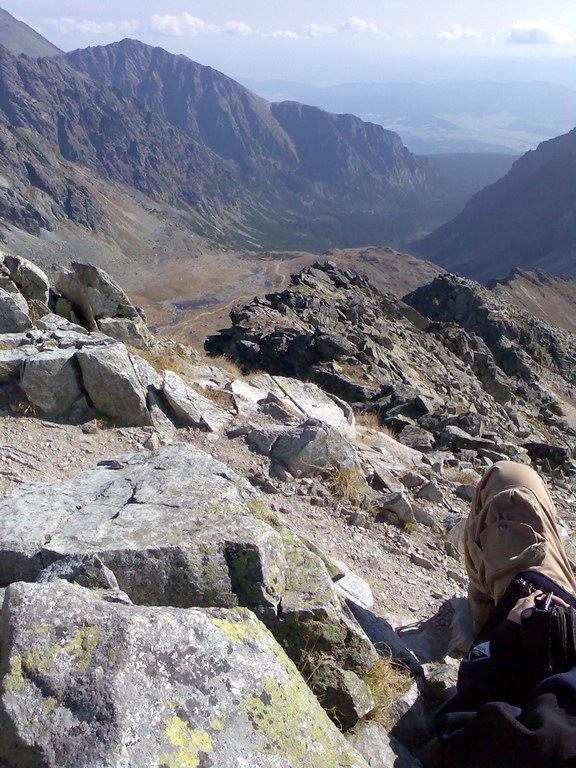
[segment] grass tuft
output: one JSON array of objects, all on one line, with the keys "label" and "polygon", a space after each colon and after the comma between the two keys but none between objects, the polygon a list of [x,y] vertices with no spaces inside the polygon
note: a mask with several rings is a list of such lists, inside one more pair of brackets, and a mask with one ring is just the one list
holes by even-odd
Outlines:
[{"label": "grass tuft", "polygon": [[364,678],[372,693],[375,703],[374,709],[369,713],[368,718],[377,722],[389,730],[394,724],[391,712],[392,705],[411,687],[413,679],[409,671],[405,666],[390,658],[381,657]]},{"label": "grass tuft", "polygon": [[355,467],[345,468],[341,468],[335,465],[331,465],[328,471],[328,479],[333,496],[346,503],[353,503],[357,501],[363,485],[363,478],[359,471]]}]

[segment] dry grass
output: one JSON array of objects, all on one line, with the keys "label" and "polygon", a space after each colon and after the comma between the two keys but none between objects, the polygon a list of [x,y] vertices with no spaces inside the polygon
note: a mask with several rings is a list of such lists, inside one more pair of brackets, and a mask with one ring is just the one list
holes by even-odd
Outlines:
[{"label": "dry grass", "polygon": [[142,349],[129,346],[128,349],[132,354],[140,356],[152,365],[158,372],[162,373],[167,370],[182,374],[186,372],[186,361],[183,356],[174,350],[168,348],[146,349]]},{"label": "dry grass", "polygon": [[245,374],[240,365],[230,358],[223,355],[211,357],[207,355],[206,362],[228,372],[236,378],[244,378]]},{"label": "dry grass", "polygon": [[378,413],[374,411],[367,410],[363,410],[355,416],[356,424],[373,429],[381,429],[382,426],[380,420]]},{"label": "dry grass", "polygon": [[335,497],[345,503],[353,503],[357,501],[363,485],[363,478],[359,471],[354,467],[346,468],[342,468],[332,465],[328,471],[328,481],[332,492]]},{"label": "dry grass", "polygon": [[469,468],[449,467],[444,467],[444,475],[446,479],[452,482],[469,485],[476,485],[480,478],[479,474],[473,469]]},{"label": "dry grass", "polygon": [[40,408],[28,399],[22,399],[11,406],[12,409],[22,416],[34,417],[37,418],[41,416],[42,412]]},{"label": "dry grass", "polygon": [[391,712],[392,705],[410,688],[412,681],[412,676],[407,668],[392,659],[381,657],[364,678],[371,690],[376,705],[368,717],[372,720],[376,721],[388,730],[394,724]]},{"label": "dry grass", "polygon": [[217,405],[225,409],[229,409],[234,406],[234,401],[231,394],[222,390],[209,387],[203,387],[197,384],[192,384],[192,388],[197,392],[213,402]]}]

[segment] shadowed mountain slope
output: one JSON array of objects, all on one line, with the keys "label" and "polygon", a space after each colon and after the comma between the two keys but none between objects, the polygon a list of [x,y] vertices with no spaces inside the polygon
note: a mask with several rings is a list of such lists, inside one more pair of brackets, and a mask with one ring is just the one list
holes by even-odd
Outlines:
[{"label": "shadowed mountain slope", "polygon": [[194,209],[206,221],[210,216],[215,223],[226,207],[226,218],[230,221],[233,205],[243,197],[226,165],[199,141],[193,143],[161,118],[115,89],[102,88],[58,57],[35,59],[14,56],[0,46],[0,137],[0,172],[7,181],[0,190],[0,214],[11,222],[32,233],[54,229],[58,221],[68,219],[93,231],[104,230],[113,211],[104,209],[86,189],[84,178],[99,177],[133,187],[154,200]]},{"label": "shadowed mountain slope", "polygon": [[[374,204],[383,194],[422,190],[426,183],[428,165],[405,149],[397,134],[350,115],[337,115],[294,102],[271,104],[216,70],[134,40],[127,39],[110,45],[73,51],[65,57],[75,67],[101,84],[116,87],[140,101],[149,109],[160,114],[187,134],[200,136],[209,147],[224,159],[234,162],[241,170],[265,176],[264,181],[273,181],[276,193],[294,190],[318,198],[343,199],[352,189]],[[306,182],[324,185],[321,190],[313,190]],[[356,204],[347,200],[348,208]]]},{"label": "shadowed mountain slope", "polygon": [[541,267],[552,273],[565,272],[576,276],[576,217],[574,212],[576,168],[576,128],[568,133],[540,144],[537,149],[523,155],[503,178],[476,194],[458,216],[419,242],[414,248],[416,252],[448,269],[479,280],[503,277],[514,267],[530,268]]}]

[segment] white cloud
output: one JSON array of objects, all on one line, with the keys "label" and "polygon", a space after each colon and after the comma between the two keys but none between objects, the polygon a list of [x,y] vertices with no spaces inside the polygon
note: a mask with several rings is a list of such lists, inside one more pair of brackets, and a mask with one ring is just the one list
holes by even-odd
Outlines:
[{"label": "white cloud", "polygon": [[350,18],[341,26],[341,30],[346,31],[351,31],[355,33],[361,33],[378,34],[378,26],[373,22],[364,20],[364,19],[355,16]]},{"label": "white cloud", "polygon": [[477,39],[481,38],[481,33],[477,30],[463,28],[460,24],[455,24],[448,30],[437,34],[436,39],[453,41],[465,39]]},{"label": "white cloud", "polygon": [[278,29],[264,35],[265,36],[277,39],[299,39],[299,34],[293,31],[284,29]]},{"label": "white cloud", "polygon": [[333,34],[338,31],[335,27],[315,24],[316,23],[311,23],[304,27],[305,34],[309,37],[314,38],[318,38],[327,35]]},{"label": "white cloud", "polygon": [[135,20],[123,20],[115,22],[106,21],[100,22],[88,19],[83,19],[79,20],[72,17],[61,17],[63,18],[47,19],[44,20],[48,25],[64,35],[72,32],[84,34],[102,35],[135,34],[141,27],[140,21]]},{"label": "white cloud", "polygon": [[563,44],[570,45],[573,41],[573,36],[568,28],[546,21],[525,20],[514,24],[507,39],[507,43],[522,44]]},{"label": "white cloud", "polygon": [[152,30],[164,35],[175,36],[195,36],[209,31],[208,26],[203,20],[186,12],[177,15],[165,14],[167,15],[153,14],[150,18],[149,26]]},{"label": "white cloud", "polygon": [[253,30],[249,25],[242,21],[230,21],[217,28],[218,32],[240,36],[248,36],[254,34]]},{"label": "white cloud", "polygon": [[203,34],[226,34],[244,37],[256,34],[248,24],[239,20],[233,20],[220,25],[211,24],[186,12],[177,15],[165,14],[155,14],[150,17],[149,26],[151,30],[162,35],[194,37]]}]

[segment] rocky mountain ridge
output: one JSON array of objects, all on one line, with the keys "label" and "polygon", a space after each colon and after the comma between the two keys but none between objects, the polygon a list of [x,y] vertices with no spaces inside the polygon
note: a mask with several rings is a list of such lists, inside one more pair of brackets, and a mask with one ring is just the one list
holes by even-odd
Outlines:
[{"label": "rocky mountain ridge", "polygon": [[[210,358],[150,336],[142,314],[105,272],[78,263],[51,281],[27,259],[3,253],[0,279],[0,401],[4,446],[0,459],[0,483],[5,483],[0,509],[0,589],[5,590],[0,627],[0,760],[14,768],[31,755],[38,766],[92,765],[95,758],[111,766],[140,766],[143,762],[274,766],[302,768],[417,768],[416,752],[430,736],[430,717],[454,685],[457,659],[471,639],[460,547],[466,509],[481,471],[502,456],[533,464],[547,475],[566,528],[574,530],[574,437],[557,393],[570,385],[572,338],[499,303],[473,282],[445,275],[401,301],[379,291],[353,272],[322,263],[296,274],[287,290],[232,313],[243,325],[232,354],[249,368],[267,348],[270,369],[280,367],[279,344],[292,374],[326,380],[328,388],[273,372],[244,375],[225,358]],[[22,422],[30,434],[50,434],[57,447],[103,446],[106,433],[127,445],[124,456],[97,455],[98,466],[55,480],[50,459],[27,454]],[[511,348],[520,339],[543,377],[511,376],[500,366],[516,357],[488,337],[496,322],[516,327],[507,335]],[[412,306],[427,303],[429,314],[460,316],[463,305],[479,319],[474,332],[438,318],[432,322]],[[343,395],[378,411],[388,431],[332,392],[338,378]],[[13,469],[27,467],[30,477],[53,481],[29,483]],[[555,371],[547,375],[548,354],[558,358]],[[396,680],[390,658],[407,670]],[[231,335],[225,333],[208,343],[212,349]]]},{"label": "rocky mountain ridge", "polygon": [[448,269],[478,280],[485,280],[504,277],[515,267],[527,269],[542,268],[551,273],[576,275],[576,221],[574,211],[574,179],[576,175],[576,128],[568,133],[542,143],[516,161],[509,172],[500,180],[476,194],[459,215],[414,245],[414,252],[422,255]]},{"label": "rocky mountain ridge", "polygon": [[330,264],[317,264],[294,276],[287,290],[260,298],[231,311],[232,327],[208,339],[205,346],[210,352],[228,355],[249,369],[257,368],[280,374],[306,378],[347,401],[374,411],[402,435],[413,435],[409,444],[451,442],[439,426],[450,421],[454,426],[486,416],[501,435],[531,434],[534,415],[560,427],[556,437],[563,441],[562,429],[573,430],[574,426],[556,419],[562,415],[573,422],[576,345],[573,335],[550,326],[519,309],[511,308],[475,282],[446,273],[400,300],[373,287],[364,278]]},{"label": "rocky mountain ridge", "polygon": [[270,104],[218,71],[132,39],[42,59],[14,56],[5,48],[0,57],[0,128],[2,132],[0,214],[5,222],[4,239],[28,248],[27,233],[38,239],[38,253],[46,251],[58,261],[69,242],[75,252],[93,242],[102,250],[118,250],[128,257],[152,251],[159,258],[208,246],[317,248],[399,238],[410,224],[415,205],[436,205],[429,165],[408,152],[397,135],[350,115],[336,115],[295,103]]}]

